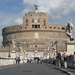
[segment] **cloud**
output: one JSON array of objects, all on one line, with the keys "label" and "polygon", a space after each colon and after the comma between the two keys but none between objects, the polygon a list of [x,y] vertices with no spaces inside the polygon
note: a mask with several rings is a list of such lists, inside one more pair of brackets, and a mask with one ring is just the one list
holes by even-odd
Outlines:
[{"label": "cloud", "polygon": [[18,18],[14,21],[16,22],[14,23],[19,25],[23,23],[23,19],[22,18]]},{"label": "cloud", "polygon": [[53,16],[53,19],[60,19],[61,18],[60,15],[56,15],[58,16]]},{"label": "cloud", "polygon": [[[55,19],[58,17],[59,14],[61,16],[59,17],[60,19],[62,15],[63,16],[66,15],[71,14],[69,13],[75,11],[75,0],[40,0],[42,1],[38,0],[37,3],[39,6],[39,11],[41,12],[42,11],[46,12],[50,15],[52,15],[50,17],[54,19]],[[23,4],[25,4],[26,6],[26,4],[30,5],[31,3],[31,5],[36,4],[35,0],[23,0]],[[26,11],[30,10],[30,7],[27,7],[29,8],[25,10],[24,8],[25,12]],[[56,17],[56,18],[53,18],[55,17]]]},{"label": "cloud", "polygon": [[[70,13],[75,11],[75,0],[40,0],[42,1],[38,0],[37,1],[38,6],[39,4],[38,11],[41,12],[46,12],[48,15],[49,19],[55,20],[58,19],[62,19],[62,17],[70,14]],[[6,13],[5,15],[5,13],[3,14],[4,13],[0,11],[0,26],[5,25],[3,26],[7,26],[17,24],[21,24],[22,23],[22,19],[21,19],[25,14],[26,13],[30,11],[33,11],[34,13],[35,9],[33,4],[36,4],[36,0],[23,0],[23,3],[22,4],[24,5],[24,9],[20,12],[17,14],[16,13],[11,15],[10,13],[10,15]],[[7,2],[10,0],[6,0]],[[17,10],[19,10],[18,8]]]},{"label": "cloud", "polygon": [[23,0],[24,5],[26,3],[30,4],[29,3],[31,4],[32,2],[32,4],[35,3],[35,0]]},{"label": "cloud", "polygon": [[4,21],[4,17],[0,17],[0,24]]}]

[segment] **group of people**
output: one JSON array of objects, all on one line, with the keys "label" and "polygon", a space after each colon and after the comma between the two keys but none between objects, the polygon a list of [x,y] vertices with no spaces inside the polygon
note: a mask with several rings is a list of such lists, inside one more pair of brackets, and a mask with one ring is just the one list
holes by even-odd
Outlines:
[{"label": "group of people", "polygon": [[67,56],[65,52],[62,56],[61,53],[58,51],[57,50],[56,53],[54,53],[53,59],[53,63],[56,67],[60,68],[62,66],[66,68],[67,66]]},{"label": "group of people", "polygon": [[[53,60],[53,64],[57,67],[59,68],[62,67],[67,68],[67,62],[68,64],[67,59],[68,55],[65,53],[64,52],[61,56],[61,53],[58,51],[57,50],[55,54],[54,52]],[[75,53],[74,51],[73,57],[72,61],[73,59],[73,65],[75,62]]]},{"label": "group of people", "polygon": [[61,55],[59,51],[57,51],[55,55],[54,53],[54,59],[55,57],[54,62],[55,66],[60,68],[61,66]]},{"label": "group of people", "polygon": [[27,63],[31,63],[32,61],[32,59],[27,59]]},{"label": "group of people", "polygon": [[17,65],[18,64],[20,63],[20,57],[16,57],[15,60]]}]

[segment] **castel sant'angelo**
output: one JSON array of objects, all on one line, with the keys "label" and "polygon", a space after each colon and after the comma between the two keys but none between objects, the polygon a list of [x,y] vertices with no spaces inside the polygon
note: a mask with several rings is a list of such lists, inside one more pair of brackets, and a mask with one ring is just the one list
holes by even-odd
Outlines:
[{"label": "castel sant'angelo", "polygon": [[21,57],[21,59],[24,55],[25,58],[41,58],[39,57],[45,58],[50,57],[52,53],[56,51],[57,50],[61,51],[59,52],[65,52],[63,51],[67,52],[68,48],[67,44],[68,46],[70,43],[70,47],[72,45],[74,45],[74,37],[72,36],[72,32],[73,28],[74,28],[71,20],[68,20],[68,22],[67,26],[58,24],[50,24],[49,22],[47,13],[42,12],[38,12],[38,5],[34,5],[35,9],[35,12],[31,12],[25,13],[25,16],[23,18],[23,24],[19,25],[12,26],[6,27],[2,29],[3,43],[2,41],[3,46],[0,46],[0,57],[7,57],[11,56],[9,57],[13,58],[17,56]]}]

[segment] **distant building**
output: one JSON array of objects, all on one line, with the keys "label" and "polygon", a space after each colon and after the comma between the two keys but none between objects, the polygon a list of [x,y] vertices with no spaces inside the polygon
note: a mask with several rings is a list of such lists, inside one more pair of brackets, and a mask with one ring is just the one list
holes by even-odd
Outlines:
[{"label": "distant building", "polygon": [[54,51],[59,50],[61,52],[67,51],[67,43],[72,42],[70,43],[74,43],[74,39],[71,40],[70,38],[67,34],[67,26],[62,25],[58,24],[53,24],[49,23],[48,16],[46,13],[42,12],[38,12],[37,8],[35,12],[31,12],[25,13],[25,16],[23,18],[23,24],[21,25],[9,26],[2,29],[3,43],[2,41],[3,46],[0,47],[0,57],[4,57],[4,54],[7,58],[10,53],[11,57],[11,58],[15,58],[16,56],[20,56],[21,58],[25,57],[26,59],[31,58],[47,58],[51,56],[51,53],[56,52]]}]

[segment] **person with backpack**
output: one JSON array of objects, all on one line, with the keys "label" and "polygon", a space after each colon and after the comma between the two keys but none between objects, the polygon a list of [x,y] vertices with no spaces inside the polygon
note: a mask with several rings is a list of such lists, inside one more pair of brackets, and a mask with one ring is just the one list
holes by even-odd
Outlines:
[{"label": "person with backpack", "polygon": [[56,67],[60,68],[61,66],[61,55],[59,51],[56,51]]}]

